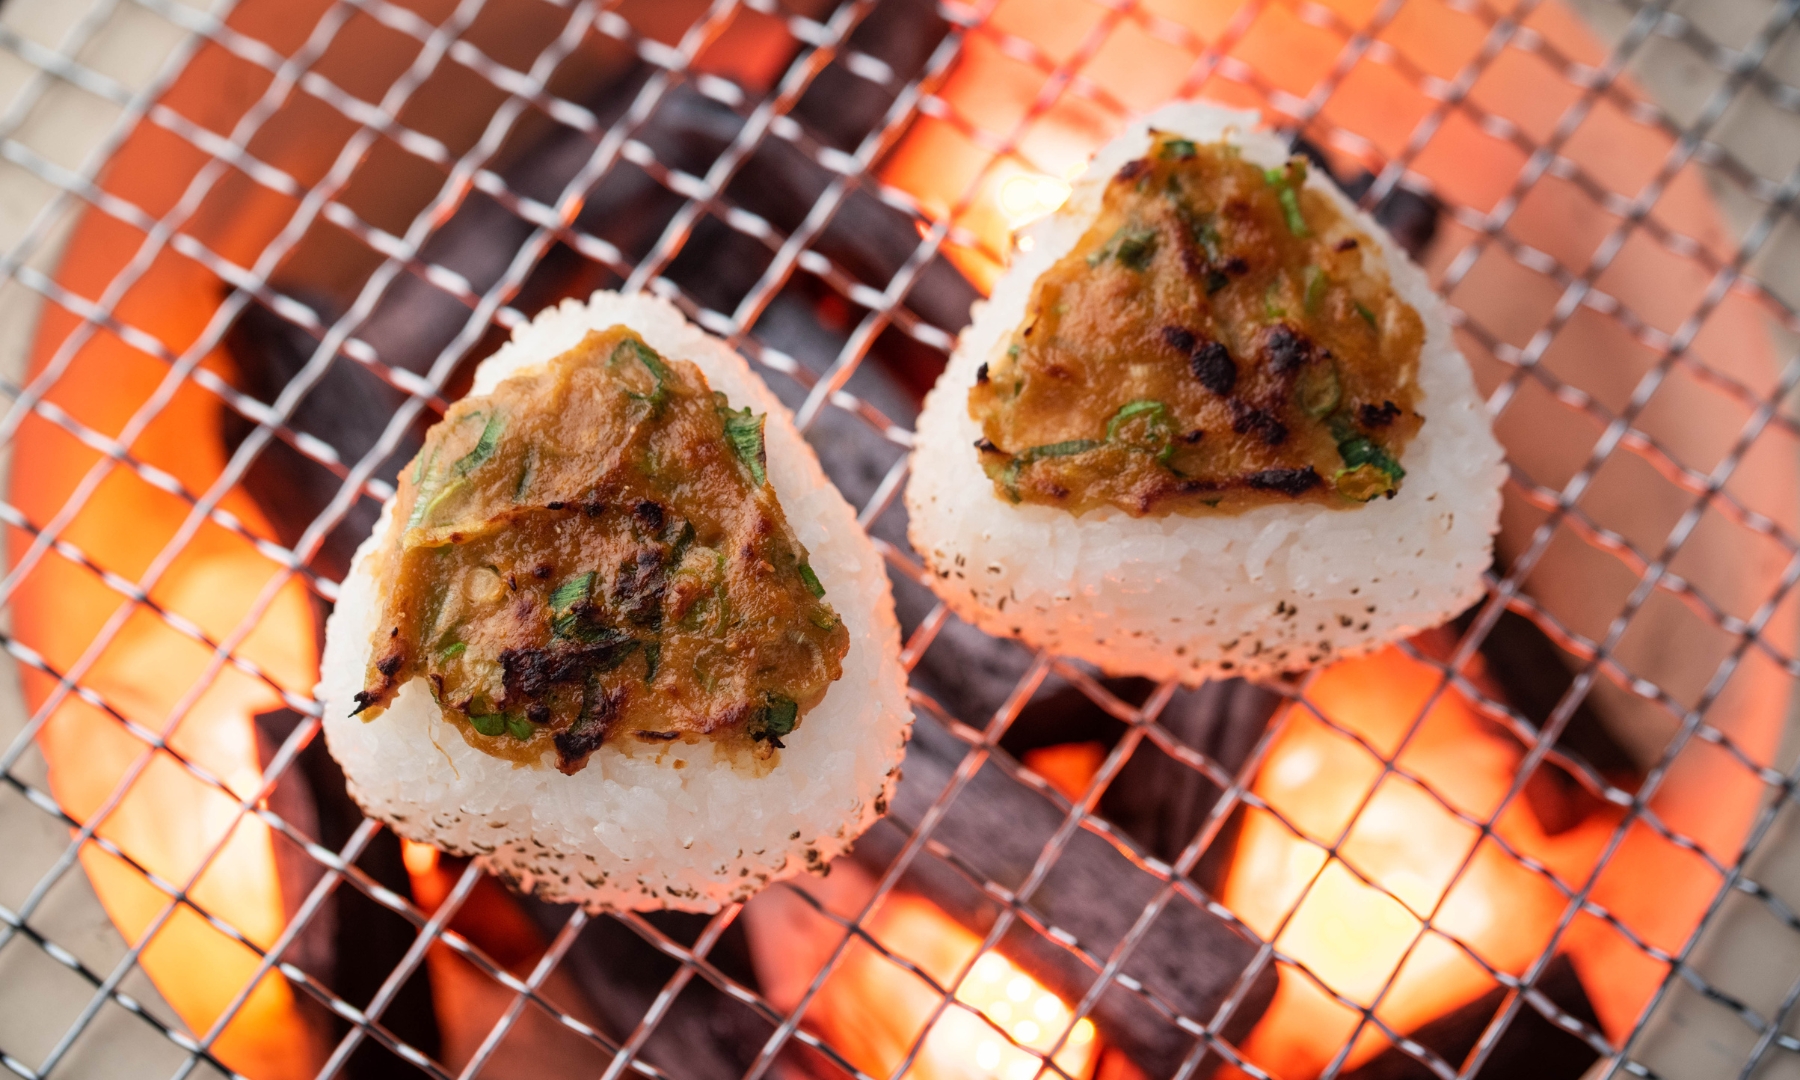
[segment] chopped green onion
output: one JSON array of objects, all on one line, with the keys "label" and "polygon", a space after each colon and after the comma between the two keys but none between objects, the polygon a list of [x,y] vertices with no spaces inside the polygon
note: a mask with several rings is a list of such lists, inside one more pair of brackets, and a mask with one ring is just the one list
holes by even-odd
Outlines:
[{"label": "chopped green onion", "polygon": [[479,734],[492,737],[500,735],[506,728],[507,717],[501,713],[491,714],[470,714],[468,718],[471,724]]},{"label": "chopped green onion", "polygon": [[1097,267],[1109,258],[1115,258],[1129,269],[1141,271],[1147,266],[1156,249],[1157,231],[1153,228],[1137,227],[1129,224],[1121,227],[1104,246],[1086,258],[1090,267]]},{"label": "chopped green onion", "polygon": [[807,562],[801,561],[798,565],[799,574],[810,593],[816,598],[822,599],[825,595],[825,591],[816,574]]},{"label": "chopped green onion", "polygon": [[660,642],[652,641],[645,644],[644,649],[646,665],[645,683],[650,683],[655,680],[660,664],[660,655],[661,649]]},{"label": "chopped green onion", "polygon": [[632,337],[620,341],[609,360],[609,365],[616,365],[629,354],[640,362],[649,372],[654,382],[654,389],[650,395],[630,394],[634,399],[647,401],[654,410],[659,410],[668,397],[667,384],[673,380],[673,373],[656,353],[643,343]]},{"label": "chopped green onion", "polygon": [[1029,448],[1016,454],[1001,472],[1000,479],[1008,494],[1015,502],[1019,501],[1017,482],[1019,474],[1024,466],[1041,459],[1071,456],[1098,448],[1105,444],[1095,440],[1077,439]]},{"label": "chopped green onion", "polygon": [[758,741],[768,740],[780,747],[779,737],[792,732],[797,725],[797,703],[779,695],[769,694],[754,723],[750,733],[753,740]]},{"label": "chopped green onion", "polygon": [[1337,409],[1341,395],[1341,388],[1335,365],[1330,360],[1307,367],[1302,373],[1296,389],[1298,403],[1303,413],[1314,419],[1320,419],[1330,415]]},{"label": "chopped green onion", "polygon": [[526,719],[510,715],[504,715],[505,729],[515,738],[524,741],[530,740],[535,732],[534,726]]},{"label": "chopped green onion", "polygon": [[1094,440],[1068,440],[1062,442],[1029,448],[1018,456],[1033,460],[1076,455],[1099,447],[1101,443]]},{"label": "chopped green onion", "polygon": [[523,502],[531,483],[533,471],[535,464],[535,447],[528,447],[525,453],[519,476],[515,484],[513,499],[514,504]]},{"label": "chopped green onion", "polygon": [[441,649],[439,656],[441,660],[446,660],[453,659],[466,651],[467,647],[466,643],[460,642],[455,642]]},{"label": "chopped green onion", "polygon": [[1218,261],[1221,256],[1221,238],[1216,228],[1209,219],[1201,219],[1194,227],[1195,240],[1200,243],[1205,251],[1209,261]]},{"label": "chopped green onion", "polygon": [[1116,440],[1118,428],[1126,421],[1136,416],[1148,413],[1159,419],[1166,415],[1166,407],[1162,402],[1153,400],[1137,400],[1123,404],[1108,422],[1106,428],[1106,436],[1108,441]]},{"label": "chopped green onion", "polygon": [[596,573],[591,571],[566,581],[555,590],[550,597],[550,606],[555,614],[564,614],[576,604],[588,598]]},{"label": "chopped green onion", "polygon": [[440,447],[434,446],[429,457],[421,453],[415,466],[413,480],[415,486],[414,501],[407,523],[408,529],[421,524],[430,508],[435,503],[435,488],[440,481],[435,472],[435,464]]},{"label": "chopped green onion", "polygon": [[766,451],[763,432],[765,417],[753,414],[747,406],[740,411],[735,411],[724,405],[721,410],[726,435],[739,458],[748,469],[755,484],[760,486],[766,483]]},{"label": "chopped green onion", "polygon": [[1196,144],[1190,140],[1177,138],[1169,140],[1163,145],[1159,156],[1163,159],[1168,160],[1172,159],[1183,160],[1194,157],[1196,152]]},{"label": "chopped green onion", "polygon": [[470,472],[484,464],[495,455],[500,435],[505,425],[505,419],[497,409],[489,416],[475,447],[456,461],[452,467],[453,473],[459,477],[467,476]]},{"label": "chopped green onion", "polygon": [[1358,315],[1362,317],[1372,329],[1379,330],[1377,319],[1373,311],[1359,301],[1354,301],[1353,305]]},{"label": "chopped green onion", "polygon": [[1304,307],[1308,315],[1316,314],[1324,297],[1328,281],[1326,274],[1317,265],[1308,265],[1304,271]]},{"label": "chopped green onion", "polygon": [[1020,353],[1021,347],[1018,343],[1010,344],[1007,350],[1007,357],[1016,358]]},{"label": "chopped green onion", "polygon": [[1304,182],[1305,168],[1303,163],[1291,162],[1289,166],[1265,170],[1265,179],[1275,191],[1291,234],[1302,239],[1311,235],[1300,208],[1297,189]]},{"label": "chopped green onion", "polygon": [[809,612],[809,619],[817,627],[822,630],[831,630],[837,625],[838,621],[834,613],[826,605],[821,605]]},{"label": "chopped green onion", "polygon": [[1310,231],[1300,208],[1296,191],[1291,187],[1283,186],[1277,190],[1277,197],[1283,211],[1289,231],[1296,237],[1305,238],[1310,236]]},{"label": "chopped green onion", "polygon": [[1276,303],[1276,296],[1281,288],[1281,278],[1277,279],[1271,282],[1265,292],[1264,301],[1264,314],[1267,319],[1274,320],[1285,318],[1287,314],[1286,308]]},{"label": "chopped green onion", "polygon": [[1365,437],[1358,436],[1338,444],[1339,453],[1346,466],[1354,469],[1365,464],[1375,466],[1395,481],[1405,477],[1405,471],[1382,447]]}]

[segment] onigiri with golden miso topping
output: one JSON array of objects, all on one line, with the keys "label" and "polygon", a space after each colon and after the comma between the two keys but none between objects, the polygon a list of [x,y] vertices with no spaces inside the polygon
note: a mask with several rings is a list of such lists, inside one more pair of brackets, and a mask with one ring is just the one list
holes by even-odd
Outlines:
[{"label": "onigiri with golden miso topping", "polygon": [[1447,620],[1480,595],[1500,508],[1503,456],[1438,298],[1423,273],[1379,226],[1247,112],[1183,103],[1147,116],[1100,152],[1061,210],[1031,227],[1020,255],[976,314],[920,415],[907,498],[911,538],[944,602],[973,624],[1119,673],[1196,682],[1220,676],[1270,677],[1364,651]]},{"label": "onigiri with golden miso topping", "polygon": [[362,808],[406,837],[479,858],[485,867],[534,895],[601,908],[715,909],[800,870],[821,870],[886,809],[910,720],[891,598],[882,562],[783,409],[737,355],[657,298],[599,293],[543,313],[478,370],[473,391],[432,428],[371,538],[360,548],[329,626],[321,692],[327,740]]}]

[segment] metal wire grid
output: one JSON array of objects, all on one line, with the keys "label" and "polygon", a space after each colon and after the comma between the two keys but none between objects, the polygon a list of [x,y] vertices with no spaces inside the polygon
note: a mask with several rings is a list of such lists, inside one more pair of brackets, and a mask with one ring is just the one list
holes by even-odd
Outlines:
[{"label": "metal wire grid", "polygon": [[[977,243],[954,224],[976,187],[946,216],[931,216],[869,170],[921,114],[950,122],[1001,160],[1016,153],[1029,124],[1070,94],[1122,117],[1132,111],[1081,69],[1126,21],[1195,56],[1178,96],[1224,80],[1252,90],[1293,124],[1365,153],[1368,141],[1320,116],[1340,80],[1364,57],[1396,69],[1438,101],[1399,154],[1382,165],[1367,202],[1422,179],[1408,168],[1449,114],[1459,110],[1529,158],[1507,197],[1489,212],[1449,207],[1475,237],[1443,278],[1450,292],[1489,245],[1552,277],[1564,291],[1553,319],[1521,350],[1463,318],[1460,328],[1516,370],[1489,401],[1498,416],[1526,380],[1537,380],[1606,429],[1576,479],[1552,489],[1514,468],[1515,489],[1549,514],[1446,664],[1442,680],[1509,725],[1531,749],[1507,802],[1548,756],[1601,796],[1630,808],[1608,847],[1609,857],[1634,821],[1705,859],[1722,880],[1706,922],[1733,889],[1755,896],[1798,933],[1800,917],[1743,872],[1796,780],[1753,760],[1704,714],[1748,649],[1765,651],[1792,676],[1800,667],[1760,634],[1800,573],[1797,540],[1724,488],[1746,449],[1767,424],[1800,430],[1779,406],[1800,375],[1791,362],[1772,393],[1744,387],[1686,352],[1707,315],[1732,288],[1756,296],[1798,331],[1800,315],[1743,271],[1800,193],[1800,173],[1772,185],[1706,135],[1746,85],[1793,112],[1800,94],[1759,67],[1797,5],[1783,2],[1747,48],[1730,50],[1660,4],[1631,4],[1632,22],[1601,68],[1585,68],[1521,24],[1535,3],[1507,12],[1478,4],[1457,5],[1487,26],[1481,53],[1448,83],[1426,73],[1378,37],[1404,5],[1388,1],[1361,27],[1308,3],[1290,11],[1345,40],[1333,70],[1302,99],[1273,86],[1230,53],[1270,4],[1247,3],[1213,41],[1125,0],[1111,5],[1073,53],[1059,62],[1033,43],[983,25],[993,6],[942,8],[953,27],[918,77],[900,82],[883,62],[843,44],[874,3],[846,2],[822,23],[761,3],[718,0],[674,47],[642,36],[607,4],[568,3],[565,32],[524,72],[501,65],[461,38],[485,4],[467,0],[438,26],[381,0],[336,4],[291,58],[172,0],[132,0],[193,34],[151,87],[136,94],[71,59],[118,5],[103,3],[55,50],[0,29],[0,46],[41,71],[0,122],[0,155],[59,190],[0,265],[8,277],[79,317],[81,326],[30,385],[10,387],[0,441],[35,412],[106,456],[59,516],[41,523],[2,503],[0,517],[34,538],[0,586],[3,604],[37,560],[54,551],[215,654],[203,685],[226,663],[283,691],[235,650],[288,575],[275,579],[234,634],[217,641],[147,597],[157,577],[204,520],[232,529],[329,601],[337,590],[306,563],[356,497],[392,494],[372,473],[423,408],[442,408],[441,385],[486,327],[525,318],[506,303],[551,242],[560,240],[637,286],[660,291],[769,369],[808,387],[798,419],[809,426],[827,405],[856,414],[903,448],[907,431],[843,389],[877,335],[890,326],[944,352],[954,330],[926,324],[904,306],[920,271],[948,243]],[[1187,1017],[1121,974],[1124,962],[1159,910],[1178,894],[1236,922],[1186,878],[1240,804],[1282,817],[1247,788],[1263,755],[1296,709],[1356,740],[1307,703],[1302,685],[1235,776],[1155,723],[1174,688],[1164,685],[1139,709],[1118,700],[1076,667],[1040,656],[1003,707],[975,730],[918,694],[914,701],[967,743],[970,750],[857,919],[837,918],[847,934],[800,1004],[784,1015],[706,959],[737,909],[723,911],[689,949],[633,915],[623,921],[681,966],[622,1044],[562,1011],[538,991],[588,919],[577,911],[522,981],[447,926],[479,878],[472,867],[430,916],[368,878],[354,863],[376,828],[366,821],[342,851],[324,850],[259,803],[319,729],[314,703],[282,694],[309,718],[274,755],[260,791],[243,798],[165,742],[199,689],[155,732],[132,722],[81,681],[84,669],[124,620],[110,622],[82,662],[62,672],[9,636],[8,651],[59,684],[0,762],[6,782],[73,831],[67,850],[18,910],[0,910],[0,944],[22,935],[93,984],[92,1002],[36,1067],[7,1055],[0,1062],[22,1077],[50,1075],[108,1000],[135,1012],[189,1053],[181,1075],[203,1062],[229,1072],[209,1049],[247,997],[248,986],[210,1031],[193,1036],[162,1024],[118,989],[143,949],[134,947],[110,973],[90,971],[29,921],[85,842],[135,866],[169,901],[143,942],[183,904],[352,1024],[324,1072],[333,1073],[367,1037],[435,1076],[449,1073],[381,1025],[382,1010],[438,941],[517,995],[461,1075],[476,1076],[530,1002],[614,1055],[606,1076],[664,1074],[638,1056],[667,1009],[697,973],[775,1026],[747,1080],[758,1080],[790,1038],[863,1075],[798,1020],[853,937],[924,978],[862,929],[962,787],[987,760],[1059,802],[1065,822],[985,943],[992,949],[1014,919],[1060,942],[1026,900],[1078,828],[1098,834],[1165,884],[1131,931],[1106,957],[1066,942],[1098,975],[1075,1015],[1089,1013],[1106,985],[1121,983],[1198,1037],[1184,1075],[1210,1050],[1254,1076],[1267,1075],[1219,1035],[1263,967],[1276,962],[1305,975],[1440,1076],[1459,1072],[1273,948],[1274,933],[1215,1017]],[[95,831],[154,753],[164,753],[304,848],[326,871],[276,945],[265,953],[187,894],[218,850],[185,882],[163,882]],[[54,165],[12,136],[51,80],[61,80],[124,108],[107,153],[140,121],[160,125],[212,158],[174,209],[158,217],[105,192],[94,181],[105,152],[79,173]],[[99,812],[81,823],[13,771],[39,728],[69,694],[111,714],[144,742],[144,755]],[[333,890],[347,884],[420,928],[412,948],[364,1010],[352,1006],[281,957]],[[1055,672],[1131,727],[1078,803],[1065,801],[997,748],[997,741],[1044,679]],[[1225,789],[1207,823],[1172,866],[1150,858],[1093,812],[1100,793],[1145,738]],[[1676,755],[1695,736],[1725,747],[1771,792],[1739,859],[1727,865],[1658,820],[1647,804]],[[107,572],[59,534],[107,471],[120,465],[191,504],[188,526],[137,582]],[[1637,794],[1624,793],[1553,743],[1598,675],[1660,702],[1682,725]],[[1631,616],[1657,588],[1677,595],[1740,642],[1696,705],[1685,706],[1612,656]],[[1506,607],[1526,613],[1586,664],[1542,730],[1481,692],[1459,671]],[[184,379],[203,386],[258,426],[211,490],[196,494],[129,452],[133,440]],[[216,504],[274,437],[342,477],[340,496],[290,551],[248,532]],[[91,429],[44,399],[85,338],[103,328],[170,365],[168,380],[116,439]],[[1639,585],[1600,641],[1563,626],[1519,590],[1561,523],[1631,566]],[[1748,620],[1667,569],[1709,505],[1781,545],[1788,570]],[[283,422],[338,352],[410,395],[376,449],[353,463]],[[1753,410],[1742,437],[1712,473],[1697,473],[1632,426],[1653,392],[1676,367],[1721,388]],[[197,365],[252,299],[321,336],[318,353],[274,404],[263,406]],[[1642,552],[1574,505],[1595,472],[1622,445],[1700,497],[1657,552]],[[234,288],[198,342],[179,352],[119,320],[113,307],[165,246],[202,263]],[[1618,414],[1538,364],[1560,327],[1582,306],[1610,315],[1662,358]],[[414,273],[468,304],[469,320],[423,378],[385,364],[354,332],[399,273]],[[267,274],[319,216],[355,234],[385,258],[348,313],[333,323],[268,287]],[[1704,265],[1713,278],[1702,307],[1673,336],[1658,331],[1593,284],[1633,232]],[[145,231],[139,255],[98,300],[80,298],[28,264],[59,214],[81,203]],[[1044,91],[1010,134],[988,134],[936,94],[972,33],[990,34],[1045,75]],[[1676,139],[1656,179],[1633,200],[1617,196],[1558,152],[1592,107],[1607,98]],[[824,281],[867,314],[822,376],[756,339],[756,319],[797,269]],[[484,292],[418,254],[448,211],[473,188],[499,201],[536,228],[498,285]],[[303,203],[255,265],[238,267],[180,231],[228,166]],[[1767,207],[1726,263],[1648,215],[1665,183],[1691,159],[1733,178]],[[1622,219],[1586,268],[1565,268],[1506,232],[1518,200],[1547,171],[1577,184]],[[687,201],[648,256],[637,261],[572,225],[581,195],[623,158]],[[485,166],[527,107],[599,137],[592,159],[552,206],[514,193]],[[854,189],[923,219],[920,246],[887,283],[864,283],[810,248]],[[722,196],[737,167],[768,137],[791,141],[835,177],[803,226],[788,236]],[[663,274],[705,213],[770,247],[775,259],[732,313],[703,309]],[[365,223],[337,199],[355,166],[381,137],[450,172],[437,197],[401,237]],[[1537,52],[1583,91],[1543,145],[1468,100],[1479,74],[1507,47]],[[258,127],[298,87],[359,125],[323,181],[308,187],[245,150]],[[671,87],[683,82],[745,117],[738,136],[702,178],[664,166],[633,136]],[[275,77],[262,98],[223,139],[156,102],[202,42],[218,46]],[[508,96],[473,149],[460,156],[394,119],[419,85],[445,58],[479,73]],[[550,73],[589,32],[627,42],[655,72],[623,119],[612,126],[545,89]],[[1729,75],[1697,120],[1685,127],[1616,86],[1632,55],[1655,35],[1682,40]],[[775,91],[753,102],[735,83],[688,69],[742,8],[782,16],[800,51]],[[418,40],[419,58],[378,103],[363,102],[309,70],[355,12]],[[851,154],[822,144],[786,115],[813,78],[832,62],[895,93],[888,114]],[[1705,924],[1673,955],[1643,940],[1588,896],[1510,850],[1569,899],[1561,930],[1581,911],[1603,919],[1671,971],[1643,1015],[1681,978],[1732,1006],[1759,1038],[1742,1075],[1800,1042],[1781,1031],[1800,992],[1798,980],[1777,1015],[1764,1017],[1707,984],[1685,961]],[[1532,989],[1555,943],[1522,980],[1478,962],[1510,993],[1460,1075],[1474,1075],[1510,1019],[1527,1004],[1609,1057],[1610,1072],[1654,1073],[1631,1055],[1637,1034],[1618,1046]],[[1396,763],[1406,742],[1390,754],[1364,743],[1386,774],[1409,778],[1493,843],[1505,843]],[[905,479],[898,463],[860,514],[865,526],[882,517]],[[905,646],[909,666],[931,647],[947,615],[936,608]],[[923,579],[909,553],[881,545],[902,577]],[[953,986],[936,985],[942,1010],[958,1007]]]}]

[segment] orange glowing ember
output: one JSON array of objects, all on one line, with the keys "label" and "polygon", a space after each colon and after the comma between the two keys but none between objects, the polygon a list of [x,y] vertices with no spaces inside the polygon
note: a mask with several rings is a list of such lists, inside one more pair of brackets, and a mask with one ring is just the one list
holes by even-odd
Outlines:
[{"label": "orange glowing ember", "polygon": [[1043,1055],[1061,1039],[1065,1044],[1053,1061],[1069,1077],[1084,1078],[1093,1064],[1095,1045],[1093,1023],[1085,1018],[1071,1026],[1072,1012],[1068,1005],[1003,957],[989,951],[958,981],[958,976],[976,956],[981,940],[924,900],[891,896],[865,924],[871,935],[894,955],[912,962],[942,985],[956,985],[955,1002],[934,1021],[930,1020],[941,999],[929,986],[859,940],[807,1010],[808,1021],[853,1063],[873,1076],[892,1076],[922,1032],[920,1051],[905,1075],[916,1080],[1032,1080],[1044,1068]]},{"label": "orange glowing ember", "polygon": [[[1461,947],[1466,947],[1496,969],[1518,976],[1546,945],[1564,904],[1548,882],[1532,883],[1504,871],[1517,865],[1438,799],[1480,822],[1492,814],[1515,776],[1522,749],[1452,690],[1430,701],[1440,679],[1437,668],[1392,650],[1331,666],[1317,678],[1305,698],[1334,728],[1298,706],[1292,710],[1252,789],[1275,813],[1252,808],[1247,814],[1221,900],[1252,928],[1319,980],[1284,966],[1278,995],[1243,1049],[1257,1063],[1283,1077],[1314,1075],[1353,1035],[1359,1040],[1347,1064],[1353,1067],[1388,1044],[1372,1026],[1357,1031],[1358,1014],[1325,994],[1326,988],[1374,1012],[1387,1027],[1403,1033],[1490,990],[1496,984]],[[1618,819],[1603,813],[1556,837],[1547,837],[1530,813],[1509,813],[1496,831],[1517,849],[1556,864],[1592,846]],[[1381,771],[1384,757],[1430,787]],[[1431,703],[1417,732],[1399,749],[1407,727]],[[1471,869],[1451,888],[1451,877],[1473,856]],[[1328,858],[1325,847],[1342,837],[1338,856]],[[1279,821],[1277,812],[1304,835],[1297,836]]]},{"label": "orange glowing ember", "polygon": [[[1070,1005],[996,951],[978,955],[982,940],[926,900],[899,894],[888,896],[862,924],[879,949],[858,938],[847,942],[843,957],[806,1009],[804,1024],[860,1069],[875,1077],[893,1077],[915,1045],[919,1050],[904,1075],[915,1080],[1028,1080],[1054,1077],[1043,1058],[1059,1041],[1063,1044],[1052,1059],[1057,1070],[1079,1080],[1092,1072],[1099,1046],[1093,1022],[1075,1019]],[[759,980],[768,999],[778,1008],[793,1009],[843,934],[785,886],[762,894],[746,908]],[[836,864],[830,877],[798,884],[828,909],[851,915],[873,894],[874,881],[848,860]],[[896,961],[910,963],[940,986],[955,986],[954,1000],[933,1020],[943,1002],[940,992]]]}]

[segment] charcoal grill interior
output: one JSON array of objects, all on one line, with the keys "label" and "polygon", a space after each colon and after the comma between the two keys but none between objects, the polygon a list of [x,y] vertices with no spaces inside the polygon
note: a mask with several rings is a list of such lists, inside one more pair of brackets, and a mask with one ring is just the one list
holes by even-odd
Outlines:
[{"label": "charcoal grill interior", "polygon": [[[1800,883],[1790,823],[1800,471],[1800,222],[1800,3],[1523,0],[845,0],[240,0],[203,7],[172,0],[6,1],[0,17],[0,192],[19,191],[0,221],[0,444],[9,456],[1,635],[19,682],[0,689],[0,1054],[13,1075],[798,1077],[1001,1076],[935,1056],[943,1016],[973,1017],[978,1037],[1029,1058],[1028,1078],[1770,1076],[1800,1068]],[[268,662],[253,633],[273,620],[314,648],[340,579],[424,431],[513,327],[547,305],[600,288],[650,289],[744,352],[789,406],[889,563],[918,719],[896,807],[826,879],[801,879],[715,916],[589,914],[512,895],[465,860],[434,859],[360,817],[324,747],[309,679]],[[962,625],[926,590],[900,505],[912,419],[1008,244],[995,190],[1011,174],[1056,178],[1127,120],[1164,100],[1198,96],[1256,106],[1390,228],[1444,291],[1512,464],[1488,595],[1450,626],[1402,644],[1387,662],[1430,683],[1386,743],[1343,719],[1322,677],[1188,689],[1110,677]],[[1425,899],[1359,859],[1359,835],[1399,786],[1468,838]],[[1318,963],[1302,931],[1328,889],[1349,890],[1412,928],[1369,989]],[[1556,912],[1551,931],[1509,960],[1459,930],[1449,896],[1497,868]],[[1268,786],[1301,737],[1328,739],[1370,772],[1339,826],[1323,834]],[[1098,1049],[1071,1057],[1078,1027],[1038,1042],[958,997],[988,953],[1066,1004]],[[1512,762],[1503,796],[1477,809],[1419,758],[1450,702],[1469,740]],[[152,780],[211,799],[201,842],[173,871],[128,826]],[[252,699],[248,775],[229,775],[181,735],[213,685]],[[143,632],[177,637],[201,659],[160,704],[133,699],[114,672]],[[195,614],[183,555],[218,550],[262,560],[225,626]],[[267,839],[273,920],[251,926],[212,881],[243,834]],[[1307,867],[1271,919],[1233,900],[1271,834]],[[1471,990],[1420,1016],[1394,1011],[1408,963],[1449,954]],[[200,942],[243,968],[207,1003],[166,981],[175,942]],[[121,761],[103,789],[69,801],[83,759],[50,750],[76,710]],[[886,1051],[836,1017],[885,1007],[854,973],[930,1008]],[[939,972],[884,919],[916,909],[979,946]],[[123,489],[152,491],[170,527],[119,516]],[[1565,865],[1510,844],[1520,828],[1561,852],[1593,840]],[[1311,1016],[1314,1057],[1280,1055]],[[98,132],[79,153],[61,124]]]}]

